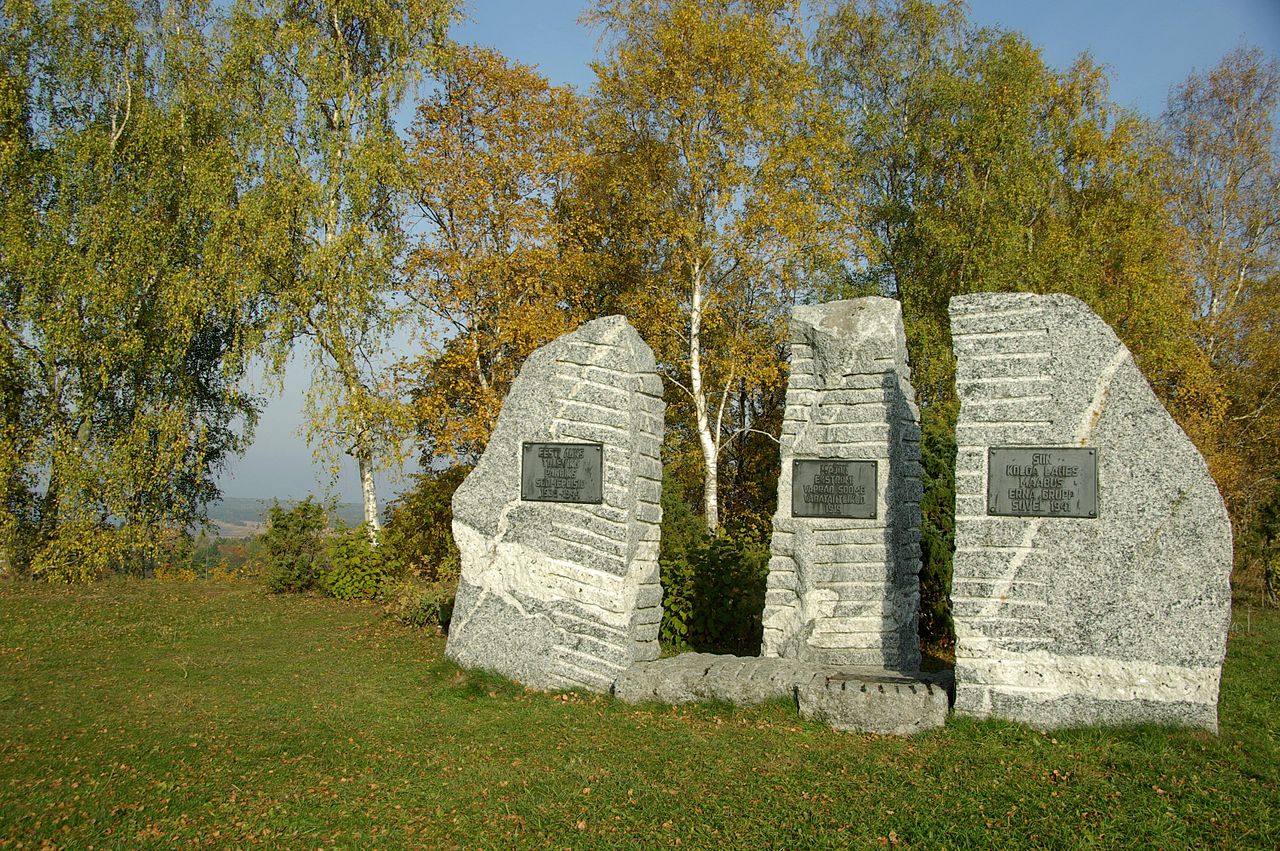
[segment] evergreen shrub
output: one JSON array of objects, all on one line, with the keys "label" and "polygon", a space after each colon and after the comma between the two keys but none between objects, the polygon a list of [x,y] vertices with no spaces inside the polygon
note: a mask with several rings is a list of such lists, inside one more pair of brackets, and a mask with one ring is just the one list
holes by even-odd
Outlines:
[{"label": "evergreen shrub", "polygon": [[411,574],[432,581],[456,581],[460,573],[460,556],[452,536],[452,495],[472,468],[469,464],[447,469],[418,474],[414,486],[388,505],[388,517],[381,544],[389,549]]},{"label": "evergreen shrub", "polygon": [[389,585],[383,594],[382,607],[385,614],[406,625],[421,628],[436,627],[447,628],[453,609],[456,586],[453,582],[432,583],[416,578],[406,578]]},{"label": "evergreen shrub", "polygon": [[954,645],[953,628],[950,605],[955,534],[955,468],[956,448],[955,431],[956,405],[951,403],[925,407],[921,413],[922,436],[921,443],[921,457],[923,469],[922,525],[920,589],[920,637],[923,645],[946,648]]},{"label": "evergreen shrub", "polygon": [[768,545],[757,532],[724,528],[716,536],[709,535],[680,492],[678,485],[668,479],[663,490],[664,515],[660,556],[661,578],[664,590],[663,611],[660,640],[670,650],[756,655],[760,648],[765,588],[769,558]]},{"label": "evergreen shrub", "polygon": [[261,559],[266,585],[273,593],[301,592],[315,588],[328,563],[328,550],[325,539],[327,519],[323,506],[308,498],[287,509],[276,503],[269,509],[268,528],[262,537]]}]

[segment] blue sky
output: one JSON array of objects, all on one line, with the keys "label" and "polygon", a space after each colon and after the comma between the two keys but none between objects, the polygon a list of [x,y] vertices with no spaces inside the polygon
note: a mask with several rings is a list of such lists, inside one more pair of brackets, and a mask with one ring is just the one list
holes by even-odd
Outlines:
[{"label": "blue sky", "polygon": [[[1213,68],[1225,53],[1243,43],[1255,45],[1280,59],[1280,0],[1221,0],[1217,2],[1172,0],[970,0],[970,19],[981,25],[1020,31],[1041,50],[1048,65],[1064,69],[1083,51],[1107,68],[1113,101],[1154,117],[1163,110],[1169,90],[1192,71]],[[596,58],[597,35],[576,22],[588,3],[573,0],[477,0],[466,7],[467,20],[451,31],[457,41],[492,47],[513,58],[537,67],[554,82],[589,89],[593,76],[588,64]],[[287,374],[283,394],[271,400],[260,422],[255,442],[243,458],[233,461],[219,481],[226,496],[290,498],[315,493],[353,502],[360,500],[354,463],[349,460],[336,482],[317,464],[300,433],[302,397],[310,377],[308,368],[296,364]],[[402,488],[403,482],[383,475],[378,489],[385,499]]]}]

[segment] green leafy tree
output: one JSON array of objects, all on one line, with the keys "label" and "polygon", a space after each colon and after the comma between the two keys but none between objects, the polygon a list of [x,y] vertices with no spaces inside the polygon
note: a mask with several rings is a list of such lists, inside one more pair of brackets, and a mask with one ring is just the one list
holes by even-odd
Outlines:
[{"label": "green leafy tree", "polygon": [[703,515],[709,531],[720,526],[720,461],[727,447],[756,428],[754,400],[784,383],[785,363],[781,356],[787,311],[809,274],[827,258],[833,238],[817,199],[829,196],[821,147],[831,139],[825,113],[815,101],[797,3],[786,0],[600,0],[588,16],[610,38],[610,54],[596,67],[595,148],[606,165],[605,205],[645,232],[644,279],[622,282],[616,300],[654,348],[664,373],[686,410],[687,430],[700,457]]},{"label": "green leafy tree", "polygon": [[1163,179],[1170,158],[1153,125],[1109,102],[1104,73],[1085,55],[1064,72],[1049,68],[1035,48],[1017,33],[973,27],[959,2],[857,0],[840,4],[821,20],[814,50],[823,88],[840,112],[845,132],[839,183],[855,228],[870,237],[827,291],[839,295],[878,292],[901,299],[922,413],[925,474],[922,598],[925,637],[944,637],[949,619],[947,603],[953,530],[955,373],[947,305],[953,295],[986,291],[1066,292],[1084,300],[1115,329],[1174,416],[1204,447],[1221,419],[1224,401],[1209,363],[1196,343],[1192,298],[1178,258],[1178,231],[1166,207]]},{"label": "green leafy tree", "polygon": [[161,528],[183,530],[204,518],[205,505],[217,495],[214,475],[228,457],[243,448],[256,415],[254,403],[237,388],[247,353],[254,343],[255,288],[237,267],[236,244],[246,225],[236,204],[239,167],[231,144],[237,116],[226,106],[216,53],[205,36],[207,7],[199,2],[167,4],[163,9],[139,2],[6,2],[0,11],[0,297],[0,568],[63,580],[86,579],[154,555]]},{"label": "green leafy tree", "polygon": [[403,252],[403,144],[394,127],[395,113],[411,86],[440,63],[446,27],[455,10],[454,0],[237,0],[228,20],[229,68],[236,76],[238,100],[252,107],[260,120],[256,134],[241,136],[247,160],[255,166],[253,198],[263,209],[258,236],[245,253],[270,276],[274,309],[272,363],[282,373],[295,341],[305,339],[315,372],[308,399],[309,437],[335,465],[344,452],[355,459],[359,470],[366,522],[373,537],[380,527],[374,474],[382,462],[399,458],[408,422],[384,363],[386,341],[396,318],[392,297]]},{"label": "green leafy tree", "polygon": [[1195,286],[1194,308],[1199,341],[1222,385],[1228,407],[1210,449],[1212,466],[1240,531],[1244,531],[1273,496],[1280,473],[1280,245],[1280,129],[1275,121],[1280,100],[1280,63],[1255,48],[1241,47],[1227,54],[1214,69],[1192,75],[1171,93],[1164,119],[1165,131],[1175,157],[1167,185],[1170,208],[1181,229],[1180,249]]},{"label": "green leafy tree", "polygon": [[1207,365],[1193,345],[1189,295],[1175,258],[1176,232],[1165,210],[1161,178],[1167,155],[1149,124],[1109,102],[1104,74],[1086,55],[1063,73],[1047,67],[1037,50],[1018,34],[970,26],[960,3],[861,1],[842,4],[821,22],[816,51],[824,87],[841,109],[849,154],[841,179],[846,194],[863,202],[851,207],[857,228],[871,236],[866,253],[852,262],[845,279],[902,299],[921,398],[927,403],[955,398],[947,306],[952,295],[983,291],[1067,292],[1084,299],[1118,331],[1160,393],[1185,423],[1212,414],[1217,403]]}]

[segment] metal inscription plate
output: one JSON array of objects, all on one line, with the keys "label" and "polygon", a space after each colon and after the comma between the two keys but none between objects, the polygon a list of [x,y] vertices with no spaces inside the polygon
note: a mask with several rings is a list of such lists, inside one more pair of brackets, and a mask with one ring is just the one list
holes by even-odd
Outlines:
[{"label": "metal inscription plate", "polygon": [[602,502],[603,460],[603,448],[601,444],[583,443],[538,443],[526,442],[522,444],[521,499],[527,501],[598,504]]},{"label": "metal inscription plate", "polygon": [[792,517],[802,517],[875,519],[877,515],[877,464],[876,460],[798,459],[793,461],[792,491]]},{"label": "metal inscription plate", "polygon": [[1096,518],[1098,509],[1097,450],[1092,448],[1061,447],[990,447],[988,454],[988,482],[987,499],[989,515],[1088,518]]}]

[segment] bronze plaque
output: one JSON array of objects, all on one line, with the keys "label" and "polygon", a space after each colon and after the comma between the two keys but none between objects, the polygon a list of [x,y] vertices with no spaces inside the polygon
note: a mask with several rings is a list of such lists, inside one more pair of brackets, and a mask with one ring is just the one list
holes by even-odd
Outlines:
[{"label": "bronze plaque", "polygon": [[527,501],[598,504],[602,502],[603,464],[603,448],[601,444],[587,443],[541,443],[527,442],[522,444],[521,499]]},{"label": "bronze plaque", "polygon": [[798,459],[793,461],[792,496],[792,517],[800,517],[874,519],[877,517],[877,464],[876,460]]},{"label": "bronze plaque", "polygon": [[989,515],[1085,518],[1096,518],[1098,514],[1097,450],[1093,448],[1067,447],[990,447],[988,454],[987,500]]}]

